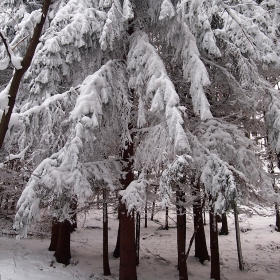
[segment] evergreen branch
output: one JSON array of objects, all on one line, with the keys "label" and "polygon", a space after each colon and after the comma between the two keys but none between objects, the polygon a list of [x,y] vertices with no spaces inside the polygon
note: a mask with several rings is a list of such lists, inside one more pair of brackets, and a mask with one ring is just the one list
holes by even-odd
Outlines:
[{"label": "evergreen branch", "polygon": [[222,2],[221,3],[221,4],[225,10],[226,10],[228,14],[239,26],[247,39],[252,46],[256,51],[257,54],[259,54],[258,49],[257,51],[256,46],[249,37],[249,36],[236,16],[232,13],[231,8],[231,7]]}]

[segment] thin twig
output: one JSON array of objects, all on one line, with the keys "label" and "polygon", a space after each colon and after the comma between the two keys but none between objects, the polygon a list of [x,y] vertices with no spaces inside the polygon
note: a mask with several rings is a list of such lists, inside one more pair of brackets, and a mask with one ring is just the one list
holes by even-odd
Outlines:
[{"label": "thin twig", "polygon": [[1,31],[0,32],[0,36],[3,42],[7,52],[10,59],[11,61],[11,55],[9,50],[9,46],[8,45],[7,40],[4,35],[3,35]]}]

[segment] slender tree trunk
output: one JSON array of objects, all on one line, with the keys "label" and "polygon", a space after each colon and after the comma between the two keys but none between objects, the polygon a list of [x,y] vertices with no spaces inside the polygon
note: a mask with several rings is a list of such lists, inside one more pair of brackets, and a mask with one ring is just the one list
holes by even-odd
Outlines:
[{"label": "slender tree trunk", "polygon": [[21,80],[23,76],[29,67],[33,58],[36,48],[38,44],[48,11],[49,7],[51,3],[51,0],[45,0],[43,4],[42,10],[42,14],[40,22],[35,25],[34,31],[25,55],[23,59],[21,64],[22,68],[20,69],[16,69],[13,77],[11,83],[9,91],[8,111],[3,113],[0,124],[0,148],[2,147],[6,133],[7,131],[11,116],[15,103],[16,98]]},{"label": "slender tree trunk", "polygon": [[147,221],[148,217],[147,210],[147,201],[145,205],[145,211],[144,209],[145,213],[145,226],[143,227],[147,228]]},{"label": "slender tree trunk", "polygon": [[52,222],[52,226],[51,241],[50,245],[48,249],[50,251],[56,251],[57,247],[59,233],[60,223],[58,222],[56,218],[53,218]]},{"label": "slender tree trunk", "polygon": [[210,255],[209,257],[206,241],[205,232],[203,222],[202,209],[204,208],[205,200],[203,200],[203,204],[202,206],[201,199],[199,183],[195,184],[196,183],[192,183],[193,189],[192,193],[194,197],[193,207],[194,223],[195,248],[195,257],[203,264],[206,260],[210,261]]},{"label": "slender tree trunk", "polygon": [[108,248],[108,220],[107,201],[107,191],[105,190],[103,190],[103,272],[105,276],[111,275],[109,263]]},{"label": "slender tree trunk", "polygon": [[141,217],[140,213],[137,212],[136,217],[136,263],[137,267],[139,264],[139,259],[140,243],[140,225]]},{"label": "slender tree trunk", "polygon": [[237,250],[238,252],[239,268],[242,272],[244,270],[244,266],[242,252],[240,236],[239,222],[238,217],[238,212],[236,204],[234,206],[234,216],[236,232]]},{"label": "slender tree trunk", "polygon": [[168,230],[169,229],[168,218],[168,212],[169,210],[167,206],[166,209],[165,222],[165,230]]},{"label": "slender tree trunk", "polygon": [[153,200],[152,205],[151,217],[151,221],[155,220],[154,219],[154,215],[155,205],[155,200]]},{"label": "slender tree trunk", "polygon": [[70,241],[71,227],[71,223],[67,220],[62,221],[64,222],[60,222],[58,239],[56,251],[54,255],[56,258],[57,262],[67,265],[70,263],[71,256],[70,247]]},{"label": "slender tree trunk", "polygon": [[203,225],[206,226],[207,224],[206,225],[206,220],[205,207],[203,209]]},{"label": "slender tree trunk", "polygon": [[227,217],[226,213],[223,213],[222,216],[222,226],[220,230],[219,235],[228,235],[229,233],[228,228]]},{"label": "slender tree trunk", "polygon": [[176,190],[177,210],[177,240],[178,260],[179,280],[188,280],[187,266],[186,261],[186,212],[184,207],[182,204],[185,202],[184,197],[184,192],[180,190]]},{"label": "slender tree trunk", "polygon": [[216,215],[214,212],[214,205],[211,205],[209,213],[210,219],[210,239],[211,259],[211,274],[210,279],[220,280],[220,266],[219,253],[218,236],[218,232],[216,219]]},{"label": "slender tree trunk", "polygon": [[[155,204],[155,200],[154,198],[152,205],[151,217],[151,221],[155,220],[154,219]],[[154,192],[155,196],[157,192],[157,187],[155,187]]]},{"label": "slender tree trunk", "polygon": [[275,230],[279,232],[280,232],[280,214],[279,207],[278,203],[275,203],[276,217],[276,225]]},{"label": "slender tree trunk", "polygon": [[77,227],[77,211],[76,213],[77,209],[77,197],[75,197],[72,201],[70,207],[73,212],[73,214],[71,218],[72,221],[71,226],[71,233],[74,232]]}]

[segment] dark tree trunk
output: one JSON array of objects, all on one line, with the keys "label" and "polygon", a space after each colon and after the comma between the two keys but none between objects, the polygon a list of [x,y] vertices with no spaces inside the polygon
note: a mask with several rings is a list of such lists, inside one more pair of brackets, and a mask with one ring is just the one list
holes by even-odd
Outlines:
[{"label": "dark tree trunk", "polygon": [[117,237],[117,240],[115,249],[113,253],[113,255],[115,258],[119,258],[120,256],[120,225],[119,225]]},{"label": "dark tree trunk", "polygon": [[155,205],[155,200],[153,200],[152,204],[151,217],[151,221],[155,220],[154,219],[154,215]]},{"label": "dark tree trunk", "polygon": [[168,230],[169,229],[168,218],[168,212],[169,210],[167,206],[166,209],[165,222],[165,230]]},{"label": "dark tree trunk", "polygon": [[48,249],[50,251],[56,251],[57,247],[59,233],[60,223],[58,222],[56,218],[53,218],[52,222],[52,226],[51,241],[50,245]]},{"label": "dark tree trunk", "polygon": [[182,205],[185,201],[184,196],[185,195],[183,191],[179,190],[177,192],[176,190],[177,212],[177,240],[178,260],[179,280],[188,280],[187,266],[186,261],[186,212],[184,206]]},{"label": "dark tree trunk", "polygon": [[203,209],[203,225],[206,226],[207,224],[206,225],[206,220],[205,207]]},{"label": "dark tree trunk", "polygon": [[136,253],[135,234],[135,230],[134,219],[132,214],[128,214],[125,204],[121,204],[120,231],[120,271],[119,280],[137,280],[136,265]]},{"label": "dark tree trunk", "polygon": [[239,268],[242,272],[244,270],[244,266],[242,252],[241,245],[240,234],[239,223],[238,216],[238,212],[236,204],[234,206],[234,217],[235,221],[236,235],[237,246],[238,256],[239,264]]},{"label": "dark tree trunk", "polygon": [[[136,253],[135,234],[135,230],[134,215],[126,210],[126,205],[121,202],[120,205],[120,261],[119,280],[137,280],[136,265]],[[120,180],[121,184],[125,190],[134,179],[133,166],[133,161],[131,157],[133,156],[133,143],[127,143],[127,148],[123,152],[123,161],[126,165],[124,167],[122,171],[126,173],[125,177]]]},{"label": "dark tree trunk", "polygon": [[103,271],[105,276],[111,275],[109,263],[108,248],[108,220],[107,201],[107,195],[106,190],[103,190]]},{"label": "dark tree trunk", "polygon": [[58,239],[56,251],[54,255],[55,256],[58,263],[61,263],[67,265],[70,263],[71,256],[70,247],[70,241],[71,227],[71,223],[67,220],[62,221],[64,222],[60,222]]},{"label": "dark tree trunk", "polygon": [[276,202],[275,204],[276,216],[276,225],[275,230],[279,232],[280,232],[280,217],[279,206]]},{"label": "dark tree trunk", "polygon": [[147,201],[145,205],[145,211],[144,209],[145,213],[145,223],[144,227],[147,228],[147,221],[148,217],[147,212]]},{"label": "dark tree trunk", "polygon": [[194,221],[195,246],[195,257],[203,264],[205,260],[209,261],[210,259],[210,255],[209,257],[206,241],[205,232],[203,222],[202,210],[204,207],[205,200],[202,206],[201,199],[199,183],[193,183],[193,189],[192,193],[194,197],[193,209]]},{"label": "dark tree trunk", "polygon": [[222,216],[222,226],[219,232],[219,235],[228,235],[229,233],[228,228],[227,217],[226,213],[223,213]]},{"label": "dark tree trunk", "polygon": [[211,279],[220,280],[220,265],[219,254],[218,235],[218,231],[217,227],[216,216],[214,212],[214,208],[213,204],[210,208],[209,214],[210,218],[210,239],[211,259],[211,275],[210,277]]},{"label": "dark tree trunk", "polygon": [[77,209],[77,198],[75,197],[72,201],[71,205],[70,206],[70,207],[73,212],[73,214],[71,218],[72,221],[71,226],[71,232],[74,232],[77,227],[77,211],[76,213]]},{"label": "dark tree trunk", "polygon": [[141,218],[140,213],[137,212],[136,217],[136,264],[138,267],[139,263],[139,259],[140,243],[140,224]]},{"label": "dark tree trunk", "polygon": [[[7,112],[3,112],[0,124],[0,148],[2,147],[6,133],[7,131],[11,116],[15,103],[16,98],[21,80],[24,74],[29,67],[33,58],[36,48],[38,44],[48,11],[49,7],[51,3],[51,0],[45,0],[43,4],[42,10],[42,14],[40,22],[36,24],[33,34],[26,52],[21,64],[23,68],[19,69],[16,69],[13,77],[11,83],[8,96],[9,96],[8,106],[9,108]],[[3,37],[2,39],[4,42],[5,40]]]},{"label": "dark tree trunk", "polygon": [[[155,220],[154,219],[155,204],[155,200],[154,198],[152,205],[151,217],[151,221]],[[155,196],[157,192],[157,187],[155,187],[154,192]]]}]

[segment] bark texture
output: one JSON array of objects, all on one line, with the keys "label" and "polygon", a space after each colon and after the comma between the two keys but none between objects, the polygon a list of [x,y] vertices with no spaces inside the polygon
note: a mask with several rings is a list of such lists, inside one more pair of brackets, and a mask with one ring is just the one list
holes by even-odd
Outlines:
[{"label": "bark texture", "polygon": [[103,274],[106,276],[111,275],[109,263],[108,248],[108,220],[107,201],[107,195],[106,190],[103,190]]},{"label": "bark texture", "polygon": [[184,205],[183,207],[184,199],[184,192],[180,190],[176,190],[177,212],[177,240],[178,260],[179,280],[188,280],[187,266],[186,261],[186,213]]},{"label": "bark texture", "polygon": [[[119,280],[137,280],[136,265],[136,253],[135,234],[135,230],[134,215],[126,210],[126,205],[120,202],[120,267]],[[125,165],[122,171],[126,174],[120,181],[125,190],[134,179],[133,168],[133,162],[132,158],[133,154],[133,143],[128,143],[126,149],[123,153],[123,162],[125,162]]]},{"label": "bark texture", "polygon": [[228,235],[229,233],[227,220],[227,216],[226,213],[223,213],[222,216],[222,226],[219,232],[219,235]]},{"label": "bark texture", "polygon": [[63,263],[61,264],[68,265],[70,262],[71,257],[70,246],[71,224],[68,220],[67,220],[62,221],[64,222],[60,222],[59,233],[58,238],[57,247],[56,251],[54,255],[55,256],[58,263]]},{"label": "bark texture", "polygon": [[50,251],[56,251],[58,241],[59,231],[60,225],[56,218],[53,218],[52,225],[51,241],[50,245],[48,249]]},{"label": "bark texture", "polygon": [[217,227],[216,216],[214,212],[214,206],[211,206],[209,214],[210,218],[210,238],[211,258],[211,275],[210,277],[211,279],[220,280],[220,265],[219,254],[218,235],[218,231]]},{"label": "bark texture", "polygon": [[194,226],[195,248],[195,257],[203,264],[205,260],[209,261],[210,259],[208,252],[206,240],[202,213],[204,206],[205,201],[204,201],[203,205],[201,201],[200,188],[198,183],[195,184],[193,184],[193,188],[192,193],[194,197],[193,209],[194,221]]}]

